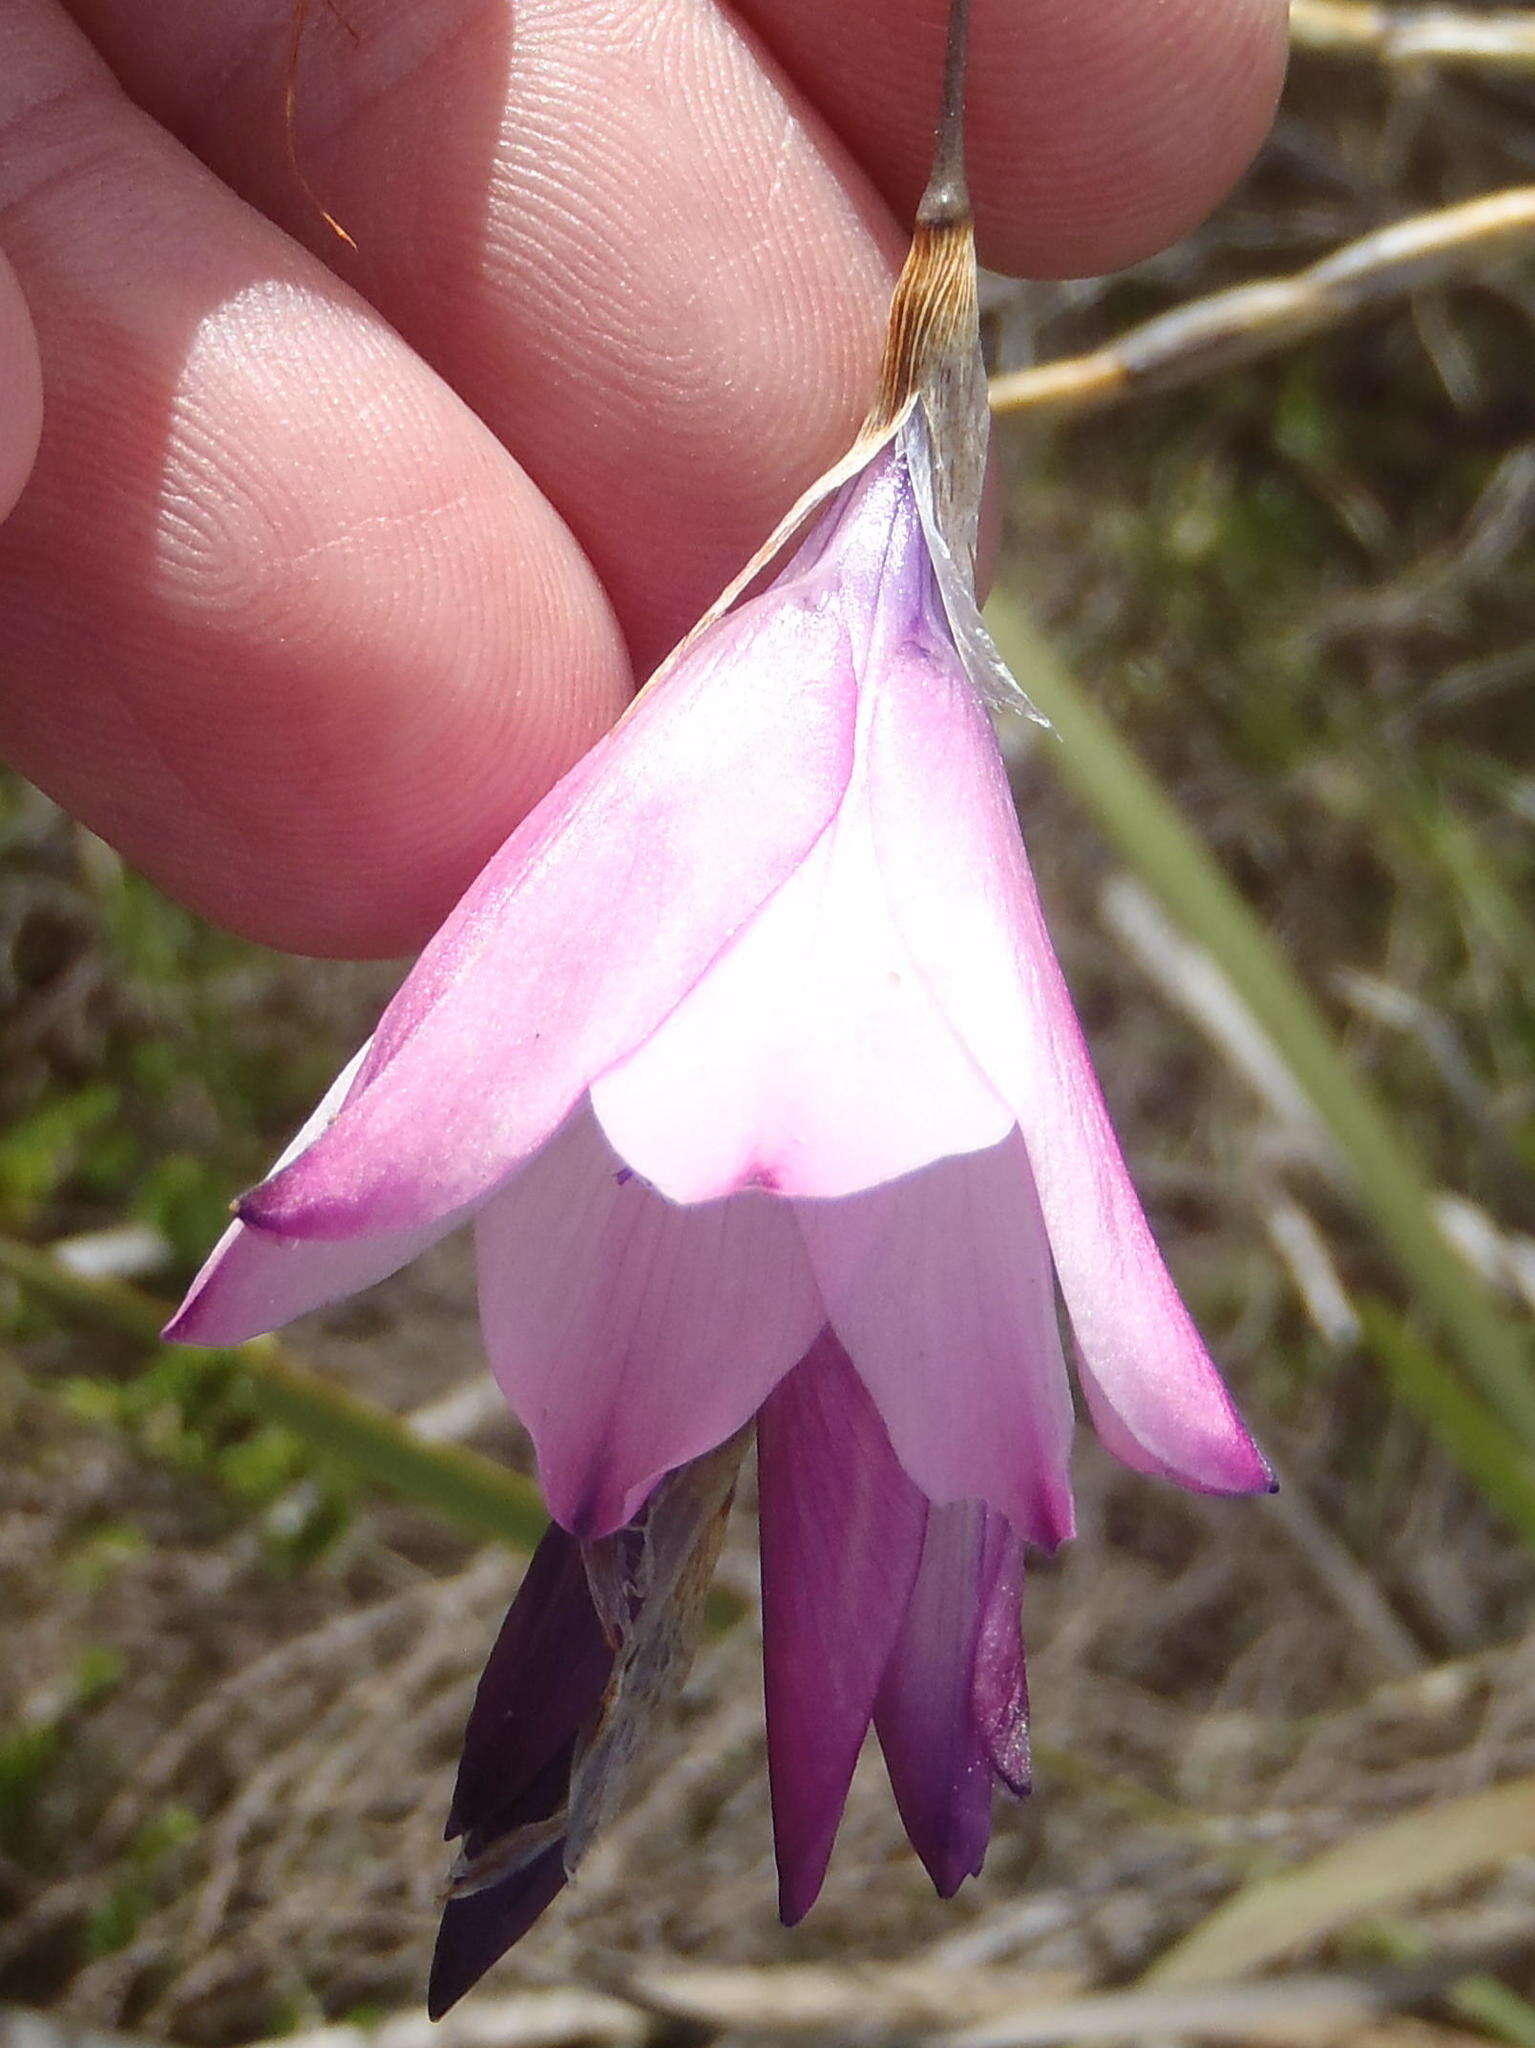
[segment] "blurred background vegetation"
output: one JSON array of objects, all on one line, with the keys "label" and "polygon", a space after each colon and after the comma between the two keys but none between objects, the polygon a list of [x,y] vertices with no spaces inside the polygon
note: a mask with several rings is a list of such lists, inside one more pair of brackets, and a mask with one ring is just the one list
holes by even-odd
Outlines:
[{"label": "blurred background vegetation", "polygon": [[[1215,1504],[1154,1487],[1081,1447],[1082,1536],[1030,1588],[1037,1793],[1003,1814],[985,1877],[941,1907],[904,1848],[877,1760],[864,1761],[822,1905],[792,1937],[775,1926],[753,1624],[713,1643],[626,1819],[460,2025],[460,2038],[513,2042],[1198,2040],[1535,2043],[1535,918],[1535,375],[1535,10],[1392,10],[1299,0],[1294,72],[1276,135],[1242,190],[1196,238],[1123,279],[991,289],[1008,512],[996,628],[1058,734],[1008,734],[1027,834],[1112,1104],[1178,1278],[1286,1482],[1274,1502]],[[0,783],[0,1565],[0,1997],[68,2023],[217,2048],[418,2007],[443,1864],[439,1827],[470,1688],[515,1579],[528,1525],[524,1448],[484,1380],[462,1246],[247,1356],[161,1350],[142,1295],[171,1296],[377,1010],[389,973],[284,960],[209,931],[17,780]],[[751,1587],[747,1523],[727,1551],[726,1583]],[[1256,280],[1300,276],[1297,291],[1214,300]]]}]

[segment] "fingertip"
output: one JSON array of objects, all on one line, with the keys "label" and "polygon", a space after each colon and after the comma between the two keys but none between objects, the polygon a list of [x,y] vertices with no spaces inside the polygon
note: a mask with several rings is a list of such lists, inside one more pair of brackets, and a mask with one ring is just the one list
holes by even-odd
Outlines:
[{"label": "fingertip", "polygon": [[1040,276],[1106,273],[1145,259],[1193,230],[1241,178],[1268,132],[1283,84],[1288,48],[1286,0],[1110,0],[1057,17],[1037,4],[990,17],[992,59],[975,93],[971,157],[982,260],[1007,273]]},{"label": "fingertip", "polygon": [[[1240,178],[1271,122],[1286,65],[1288,8],[1281,0],[975,0],[968,87],[968,155],[982,261],[1018,276],[1098,274],[1138,261],[1188,232]],[[794,78],[844,137],[901,219],[910,220],[928,171],[948,0],[911,0],[894,18],[885,0],[738,0]]]}]

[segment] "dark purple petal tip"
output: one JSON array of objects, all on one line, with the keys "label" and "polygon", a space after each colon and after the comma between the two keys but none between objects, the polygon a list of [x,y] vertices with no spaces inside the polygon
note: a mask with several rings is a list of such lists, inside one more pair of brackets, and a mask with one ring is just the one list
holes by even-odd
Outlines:
[{"label": "dark purple petal tip", "polygon": [[446,1902],[432,1961],[427,1994],[427,2012],[432,2021],[444,2016],[533,1925],[565,1885],[563,1843],[554,1844],[530,1864],[496,1885]]},{"label": "dark purple petal tip", "polygon": [[578,1738],[598,1712],[614,1660],[593,1605],[579,1543],[553,1523],[538,1545],[487,1662],[472,1707],[445,1835],[463,1840],[454,1893],[445,1905],[430,1977],[428,2007],[434,2019],[444,2013],[527,1932],[565,1884],[563,1817]]}]

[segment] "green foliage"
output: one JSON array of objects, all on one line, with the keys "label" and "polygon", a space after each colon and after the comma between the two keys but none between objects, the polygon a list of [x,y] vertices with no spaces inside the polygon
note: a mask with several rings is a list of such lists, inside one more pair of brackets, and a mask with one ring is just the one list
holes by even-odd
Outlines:
[{"label": "green foliage", "polygon": [[170,1152],[150,1164],[137,1182],[134,1205],[138,1215],[161,1231],[181,1264],[195,1268],[225,1229],[229,1220],[226,1176],[215,1169],[215,1162],[184,1152]]},{"label": "green foliage", "polygon": [[[230,1188],[255,1176],[332,1068],[336,1051],[291,1011],[283,990],[287,965],[204,924],[129,870],[100,842],[42,808],[0,770],[0,852],[7,849],[20,905],[36,873],[36,911],[22,911],[8,958],[13,981],[51,992],[64,975],[82,991],[73,1035],[89,1046],[85,1072],[76,1057],[12,1066],[0,1121],[0,1229],[35,1242],[137,1220],[154,1226],[182,1270],[196,1265],[227,1222]],[[286,1571],[322,1555],[347,1524],[356,1488],[343,1465],[253,1409],[243,1371],[227,1354],[158,1350],[145,1362],[113,1342],[92,1347],[69,1376],[48,1383],[74,1416],[129,1442],[138,1453],[215,1489],[235,1515],[260,1521],[263,1546],[274,1568]],[[69,1326],[39,1295],[0,1293],[0,1325],[29,1340]],[[110,1569],[108,1545],[76,1561],[81,1572]]]},{"label": "green foliage", "polygon": [[73,1740],[80,1718],[117,1686],[123,1675],[122,1658],[108,1646],[92,1646],[81,1652],[67,1681],[56,1692],[24,1702],[17,1726],[0,1730],[0,1849],[21,1855],[29,1845],[38,1811],[56,1778],[68,1770]]},{"label": "green foliage", "polygon": [[143,1530],[126,1521],[106,1521],[72,1532],[67,1544],[61,1546],[60,1565],[63,1576],[70,1585],[81,1592],[95,1592],[109,1586],[122,1570],[142,1558],[149,1546]]},{"label": "green foliage", "polygon": [[22,1006],[33,990],[57,1004],[61,982],[79,989],[64,1058],[9,1062],[0,1076],[0,1228],[45,1238],[137,1217],[162,1231],[179,1259],[197,1258],[226,1219],[230,1187],[255,1174],[333,1068],[335,1050],[292,1014],[285,995],[286,962],[215,930],[168,900],[88,834],[45,812],[0,770],[0,841],[19,914],[1,966]]},{"label": "green foliage", "polygon": [[153,1910],[171,1893],[198,1835],[201,1824],[196,1816],[183,1806],[168,1804],[140,1826],[118,1863],[113,1880],[103,1899],[88,1914],[83,1933],[83,1952],[90,1960],[127,1948]]},{"label": "green foliage", "polygon": [[120,1098],[116,1088],[100,1081],[73,1092],[48,1094],[31,1113],[0,1132],[0,1214],[7,1228],[26,1231],[54,1201],[65,1184],[77,1178],[83,1185],[113,1194],[131,1149],[116,1126]]},{"label": "green foliage", "polygon": [[284,1512],[264,1521],[265,1548],[273,1567],[285,1570],[319,1559],[346,1528],[358,1488],[344,1460],[279,1423],[261,1419],[237,1354],[169,1346],[152,1354],[142,1369],[123,1377],[76,1376],[59,1384],[57,1394],[76,1417],[123,1437],[145,1456],[216,1487],[238,1515],[259,1515],[280,1506]]}]

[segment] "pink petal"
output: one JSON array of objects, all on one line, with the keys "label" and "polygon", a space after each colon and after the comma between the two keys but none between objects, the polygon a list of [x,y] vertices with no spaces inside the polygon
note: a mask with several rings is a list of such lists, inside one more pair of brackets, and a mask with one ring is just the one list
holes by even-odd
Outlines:
[{"label": "pink petal", "polygon": [[[446,1833],[449,1840],[462,1836],[468,1864],[512,1847],[521,1829],[531,1834],[559,1814],[568,1796],[574,1751],[581,1734],[597,1721],[615,1658],[592,1601],[580,1546],[552,1524],[536,1548],[477,1687],[466,1730]],[[432,1962],[427,2001],[431,2017],[440,2017],[525,1933],[566,1881],[562,1837],[534,1856],[505,1855],[505,1876],[446,1900]]]},{"label": "pink petal", "polygon": [[887,1662],[899,1632],[921,1552],[927,1506],[897,1464],[873,1404],[834,1339],[827,1335],[765,1403],[758,1424],[764,1659],[770,1781],[782,1919],[792,1925],[808,1911],[820,1889],[849,1786]]},{"label": "pink petal", "polygon": [[[1022,1671],[1016,1576],[1005,1568],[1021,1548],[1000,1519],[974,1504],[929,1509],[921,1562],[903,1625],[879,1692],[874,1719],[903,1824],[942,1898],[952,1896],[966,1876],[979,1873],[989,1838],[994,1767],[992,1754],[995,1719],[991,1709],[1001,1579],[1013,1594],[1012,1633]],[[975,1704],[978,1675],[988,1694],[984,1723]]]},{"label": "pink petal", "polygon": [[789,1207],[757,1193],[684,1209],[656,1194],[613,1152],[584,1104],[536,1158],[481,1210],[476,1226],[482,1326],[493,1372],[536,1445],[541,1483],[554,1517],[583,1538],[606,1534],[632,1518],[662,1474],[714,1447],[749,1420],[774,1385],[804,1352],[825,1318]]},{"label": "pink petal", "polygon": [[[875,850],[863,767],[867,709],[860,713],[859,762],[836,817],[805,860],[658,1029],[592,1086],[593,1107],[619,1153],[676,1201],[698,1201],[754,1185],[788,1195],[834,1197],[886,1181],[934,1159],[998,1143],[1014,1121],[931,999],[895,924]],[[858,518],[877,522],[889,541],[867,594],[856,661],[865,705],[874,699],[867,685],[926,618],[932,581],[921,527],[903,469],[886,464],[865,479]]]},{"label": "pink petal", "polygon": [[875,836],[898,922],[933,993],[985,1073],[1016,1114],[1034,1171],[1057,1271],[1080,1348],[1084,1389],[1100,1434],[1126,1462],[1206,1492],[1254,1492],[1270,1485],[1269,1471],[1236,1412],[1155,1247],[1117,1143],[1044,922],[990,722],[956,663],[913,658],[888,670],[870,735],[870,772]]},{"label": "pink petal", "polygon": [[1072,1532],[1069,1462],[1073,1407],[1061,1349],[1048,1247],[1026,1153],[1016,1132],[991,1149],[934,1164],[902,1180],[837,1203],[801,1203],[796,1206],[829,1321],[877,1403],[900,1461],[914,1482],[936,1503],[982,1500],[1033,1541],[1052,1547]]},{"label": "pink petal", "polygon": [[[317,1307],[371,1286],[411,1261],[462,1219],[452,1215],[421,1229],[344,1243],[313,1242],[284,1236],[237,1221],[228,1228],[202,1268],[164,1333],[171,1341],[203,1345],[234,1344],[271,1330]],[[367,1053],[366,1045],[345,1067],[272,1170],[279,1171],[312,1145],[337,1113]]]},{"label": "pink petal", "polygon": [[796,869],[837,808],[851,771],[856,690],[847,620],[825,564],[789,577],[709,630],[539,806],[495,856],[429,946],[382,1020],[373,1051],[345,1108],[322,1140],[246,1201],[245,1216],[293,1235],[337,1237],[417,1228],[483,1198],[556,1128],[592,1078],[648,1035],[764,901]]},{"label": "pink petal", "polygon": [[754,1185],[787,1195],[835,1197],[887,1181],[938,1158],[995,1144],[1013,1124],[1011,1114],[979,1073],[915,975],[882,898],[863,803],[849,796],[836,822],[800,868],[652,1037],[592,1087],[593,1107],[617,1150],[660,1189],[678,1201],[698,1201]]}]

